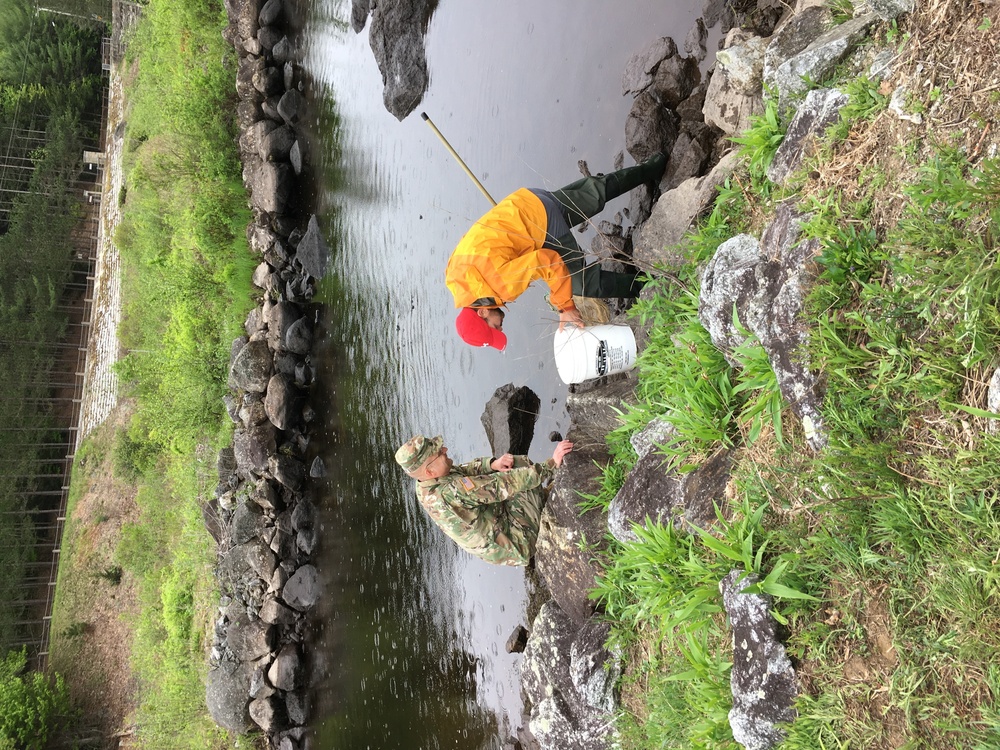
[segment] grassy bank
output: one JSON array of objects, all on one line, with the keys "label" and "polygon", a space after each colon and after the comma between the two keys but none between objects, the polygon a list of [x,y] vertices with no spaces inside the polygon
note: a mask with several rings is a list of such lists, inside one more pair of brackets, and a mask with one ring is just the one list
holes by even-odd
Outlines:
[{"label": "grassy bank", "polygon": [[[221,37],[225,19],[221,5],[203,0],[154,0],[147,5],[123,69],[129,105],[124,153],[123,219],[116,236],[123,263],[123,322],[118,336],[127,354],[117,367],[135,406],[129,420],[83,453],[114,468],[116,479],[135,487],[136,517],[124,521],[109,568],[119,567],[123,582],[133,585],[139,606],[129,625],[139,705],[133,720],[139,745],[147,748],[222,747],[225,734],[212,723],[204,706],[205,637],[215,609],[214,544],[203,526],[201,505],[211,498],[216,482],[216,451],[230,439],[230,424],[222,405],[231,340],[242,333],[242,323],[251,306],[250,281],[253,265],[244,233],[250,220],[235,141],[234,54]],[[65,642],[52,646],[70,653],[81,647],[63,636]],[[81,469],[79,482],[87,481],[87,471]]]},{"label": "grassy bank", "polygon": [[[788,122],[773,109],[741,139],[746,165],[724,187],[711,215],[685,245],[689,255],[704,262],[725,239],[744,231],[758,236],[777,201],[793,196],[810,216],[804,234],[822,242],[808,313],[811,368],[823,376],[828,449],[813,455],[751,342],[734,369],[712,348],[695,315],[699,277],[692,267],[678,284],[661,283],[657,296],[636,306],[636,314],[654,321],[650,346],[640,358],[640,401],[611,440],[617,459],[607,473],[607,502],[635,459],[625,438],[656,415],[678,427],[678,436],[663,452],[682,469],[725,446],[736,451],[732,509],[710,535],[651,528],[639,543],[615,546],[596,594],[615,622],[614,639],[630,656],[622,727],[628,747],[737,748],[728,725],[732,650],[717,584],[734,567],[758,573],[788,634],[786,644],[800,679],[799,718],[789,729],[787,748],[983,748],[1000,746],[1000,577],[996,571],[1000,537],[996,490],[1000,472],[1000,444],[986,409],[986,384],[999,363],[1000,315],[994,227],[1000,215],[1000,164],[981,126],[994,121],[997,98],[982,92],[974,70],[966,81],[949,63],[964,52],[975,70],[992,71],[997,41],[992,23],[957,3],[937,3],[918,17],[882,28],[880,41],[899,53],[900,78],[913,86],[906,114],[924,114],[919,128],[905,125],[886,111],[889,91],[861,76],[839,81],[853,97],[819,153],[785,189],[769,183],[764,173]],[[928,74],[942,74],[937,90],[920,88]],[[954,114],[964,108],[978,122],[971,127]]]}]

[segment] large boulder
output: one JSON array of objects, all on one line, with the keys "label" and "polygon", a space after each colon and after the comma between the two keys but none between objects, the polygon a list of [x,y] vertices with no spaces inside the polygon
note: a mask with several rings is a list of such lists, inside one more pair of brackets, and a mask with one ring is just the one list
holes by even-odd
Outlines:
[{"label": "large boulder", "polygon": [[265,391],[273,369],[273,358],[265,341],[252,341],[239,349],[232,361],[229,376],[229,384],[233,389],[261,393]]},{"label": "large boulder", "polygon": [[782,62],[772,69],[767,67],[764,71],[764,83],[777,90],[779,102],[784,106],[788,106],[793,98],[808,90],[811,81],[820,81],[826,78],[860,40],[866,36],[869,29],[878,19],[874,13],[857,16],[831,29],[812,41],[800,52]]},{"label": "large boulder", "polygon": [[280,430],[290,430],[297,426],[301,417],[301,408],[303,401],[303,395],[284,375],[276,374],[270,378],[263,402],[263,407],[270,422]]},{"label": "large boulder", "polygon": [[730,679],[734,705],[728,714],[735,740],[749,750],[767,750],[782,743],[786,735],[779,725],[793,721],[797,714],[793,706],[798,694],[796,675],[783,646],[776,636],[776,625],[771,614],[771,599],[769,595],[740,593],[759,579],[754,574],[746,575],[742,570],[732,570],[720,583],[724,606],[732,628],[733,662]]},{"label": "large boulder", "polygon": [[677,46],[671,37],[660,37],[649,44],[646,48],[632,56],[626,66],[622,79],[622,95],[637,95],[649,87],[653,82],[657,69],[664,60],[677,56],[678,52]]},{"label": "large boulder", "polygon": [[287,605],[299,611],[305,611],[315,605],[319,598],[321,590],[318,572],[314,566],[309,563],[299,568],[287,581],[282,592],[282,597]]},{"label": "large boulder", "polygon": [[670,153],[678,138],[680,120],[674,111],[660,103],[648,89],[637,96],[627,117],[625,127],[625,145],[628,152],[638,164],[659,153]]},{"label": "large boulder", "polygon": [[683,238],[696,220],[714,205],[718,187],[730,176],[738,163],[738,156],[733,152],[722,159],[707,176],[686,180],[678,187],[663,194],[654,207],[648,220],[633,235],[633,255],[635,264],[641,268],[652,268],[659,265],[676,268],[688,262],[678,248]]},{"label": "large boulder", "polygon": [[239,472],[245,478],[263,474],[268,468],[268,462],[271,455],[276,450],[276,435],[274,426],[265,421],[257,424],[250,424],[243,428],[236,428],[233,439],[233,448]]},{"label": "large boulder", "polygon": [[800,316],[806,292],[815,271],[813,258],[819,252],[819,241],[813,240],[799,241],[802,220],[790,202],[780,205],[760,242],[750,235],[740,235],[724,242],[703,271],[699,307],[699,318],[714,342],[734,365],[739,365],[732,357],[733,352],[747,340],[747,330],[755,336],[767,354],[783,397],[802,421],[807,441],[814,450],[820,450],[827,442],[822,426],[819,381],[809,368],[805,345],[808,340],[808,331]]},{"label": "large boulder", "polygon": [[787,128],[786,134],[766,172],[768,179],[779,185],[784,185],[788,179],[798,168],[805,158],[814,154],[825,131],[839,120],[840,111],[847,103],[850,97],[835,89],[818,89],[809,92]]},{"label": "large boulder", "polygon": [[326,273],[330,260],[330,250],[322,234],[317,218],[314,214],[309,220],[307,228],[296,249],[296,257],[305,272],[314,278],[321,279]]},{"label": "large boulder", "polygon": [[391,2],[379,2],[372,8],[369,42],[382,77],[384,86],[383,101],[386,109],[401,121],[416,108],[425,93],[429,80],[426,61],[423,34],[436,3],[431,0],[395,0]]},{"label": "large boulder", "polygon": [[254,667],[250,664],[226,660],[209,671],[206,683],[206,702],[209,713],[216,724],[228,731],[241,734],[249,731],[253,726],[248,708],[250,683]]},{"label": "large boulder", "polygon": [[611,713],[588,704],[587,693],[601,702],[606,699],[589,690],[588,681],[594,676],[591,667],[604,663],[609,657],[592,653],[593,633],[588,635],[591,646],[577,645],[577,678],[586,687],[583,694],[574,682],[571,665],[574,648],[580,627],[555,604],[551,601],[543,605],[533,624],[524,655],[521,673],[522,690],[531,706],[529,724],[530,731],[541,750],[608,750],[613,746],[616,735]]},{"label": "large boulder", "polygon": [[480,419],[490,444],[493,456],[500,456],[506,453],[517,455],[527,455],[533,438],[535,425],[541,400],[528,386],[515,387],[513,383],[509,383],[496,389],[492,397],[487,403]]},{"label": "large boulder", "polygon": [[716,68],[710,80],[703,110],[705,122],[717,128],[728,135],[738,135],[749,127],[751,116],[761,114],[763,110],[763,98],[761,81],[766,43],[762,38],[752,37],[742,37],[740,42],[718,52]]},{"label": "large boulder", "polygon": [[565,614],[582,625],[593,613],[596,605],[589,595],[601,570],[593,552],[606,545],[607,519],[604,511],[593,509],[581,515],[579,506],[585,494],[598,494],[601,486],[601,468],[611,462],[604,436],[619,424],[618,412],[627,400],[633,397],[635,384],[634,373],[578,389],[566,399],[572,425],[566,436],[576,445],[557,471],[549,490],[549,497],[542,515],[535,557],[539,575]]},{"label": "large boulder", "polygon": [[274,629],[272,625],[256,620],[251,620],[244,615],[229,623],[226,638],[228,647],[237,660],[244,662],[253,661],[261,657],[269,655],[274,639]]},{"label": "large boulder", "polygon": [[647,522],[683,527],[686,523],[704,529],[716,520],[715,504],[723,504],[730,470],[730,458],[727,451],[721,451],[694,470],[680,474],[665,470],[665,458],[656,451],[651,451],[638,461],[609,506],[608,515],[608,528],[614,537],[623,542],[638,541],[633,526],[645,527]]}]

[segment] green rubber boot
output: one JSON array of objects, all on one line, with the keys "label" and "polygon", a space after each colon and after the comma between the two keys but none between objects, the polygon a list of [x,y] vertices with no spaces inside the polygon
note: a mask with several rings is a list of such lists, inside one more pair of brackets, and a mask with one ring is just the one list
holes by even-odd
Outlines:
[{"label": "green rubber boot", "polygon": [[667,154],[660,153],[651,157],[641,164],[631,167],[622,169],[605,176],[605,190],[606,200],[610,200],[626,193],[638,186],[649,183],[658,184],[665,170],[667,162]]}]

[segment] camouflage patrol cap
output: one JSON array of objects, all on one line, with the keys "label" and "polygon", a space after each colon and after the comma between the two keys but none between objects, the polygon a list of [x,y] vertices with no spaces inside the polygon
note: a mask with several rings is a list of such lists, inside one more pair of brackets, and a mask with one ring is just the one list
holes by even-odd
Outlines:
[{"label": "camouflage patrol cap", "polygon": [[429,438],[423,435],[418,435],[413,437],[397,450],[395,454],[395,459],[404,470],[411,473],[423,466],[427,461],[439,452],[443,444],[443,438],[440,436]]}]

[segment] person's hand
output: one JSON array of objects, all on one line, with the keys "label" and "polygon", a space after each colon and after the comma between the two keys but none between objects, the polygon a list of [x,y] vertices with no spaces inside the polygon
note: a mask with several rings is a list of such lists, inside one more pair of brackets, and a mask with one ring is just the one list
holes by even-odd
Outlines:
[{"label": "person's hand", "polygon": [[552,458],[556,467],[560,467],[564,457],[573,450],[573,443],[567,440],[562,440],[556,446]]},{"label": "person's hand", "polygon": [[491,468],[495,471],[509,471],[514,466],[514,459],[513,455],[509,453],[505,453],[490,464]]},{"label": "person's hand", "polygon": [[585,324],[579,312],[575,307],[572,307],[560,312],[560,317],[559,330],[562,331],[566,324],[579,328],[583,328]]}]

